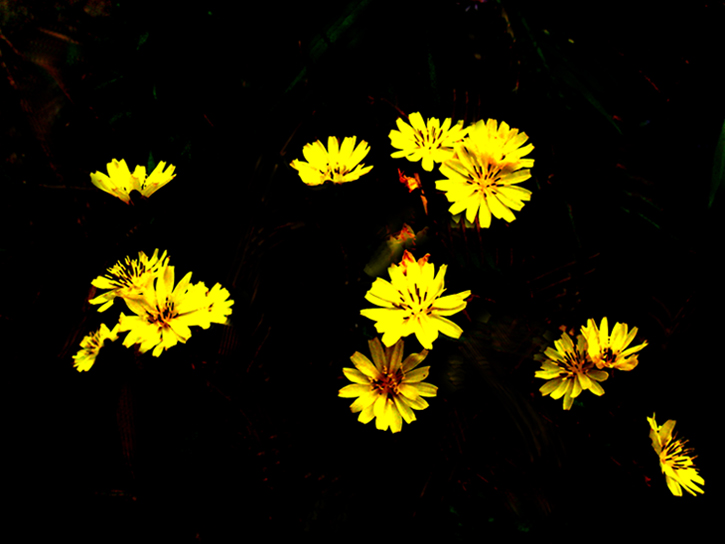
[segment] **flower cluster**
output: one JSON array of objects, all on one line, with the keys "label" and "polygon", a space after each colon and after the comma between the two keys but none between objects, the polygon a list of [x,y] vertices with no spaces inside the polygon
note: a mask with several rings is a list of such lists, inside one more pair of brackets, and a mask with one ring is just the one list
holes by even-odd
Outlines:
[{"label": "flower cluster", "polygon": [[327,150],[320,140],[304,145],[303,154],[307,161],[293,160],[290,166],[298,171],[300,177],[305,184],[312,186],[320,185],[327,181],[339,184],[356,180],[371,170],[373,166],[365,166],[359,162],[366,157],[370,149],[366,141],[362,141],[356,146],[356,137],[345,137],[341,146],[338,138],[334,136],[329,136]]},{"label": "flower cluster", "polygon": [[442,265],[435,275],[434,264],[428,263],[429,253],[416,261],[411,253],[405,249],[401,264],[392,264],[388,270],[391,282],[378,277],[364,298],[381,308],[363,309],[360,313],[376,322],[376,330],[383,335],[382,340],[386,347],[392,346],[401,338],[414,333],[422,346],[427,349],[432,349],[432,343],[437,339],[439,332],[456,339],[460,337],[462,330],[459,326],[445,317],[452,315],[464,309],[467,304],[465,300],[472,292],[468,291],[442,297],[445,290],[444,282],[447,265]]},{"label": "flower cluster", "polygon": [[106,192],[120,199],[127,204],[132,204],[130,195],[133,190],[137,191],[144,197],[148,198],[159,189],[170,182],[174,177],[175,165],[170,165],[167,169],[165,161],[160,161],[147,178],[145,166],[136,166],[132,174],[124,159],[122,160],[113,159],[107,166],[108,175],[98,171],[90,174],[93,185]]},{"label": "flower cluster", "polygon": [[637,332],[636,326],[628,333],[628,325],[616,323],[611,338],[608,333],[608,322],[606,316],[598,329],[593,319],[588,320],[587,325],[582,327],[575,346],[570,336],[565,331],[560,339],[554,342],[555,349],[549,348],[534,358],[542,362],[542,368],[535,373],[535,377],[549,380],[540,389],[541,393],[556,399],[564,397],[563,406],[565,410],[570,410],[574,399],[584,390],[589,390],[597,396],[604,395],[604,390],[598,382],[605,381],[609,376],[605,369],[631,370],[638,364],[636,353],[647,345],[646,341],[636,347],[625,349],[633,340]]},{"label": "flower cluster", "polygon": [[696,457],[691,448],[686,448],[687,440],[677,439],[677,435],[672,432],[677,421],[669,420],[663,425],[658,426],[655,419],[655,413],[651,418],[647,418],[650,425],[650,431],[649,435],[655,452],[659,457],[661,470],[665,477],[669,490],[676,496],[682,496],[682,488],[693,495],[705,492],[695,484],[704,485],[704,480],[698,473],[693,461]]},{"label": "flower cluster", "polygon": [[409,424],[417,419],[412,409],[421,410],[430,406],[423,397],[436,397],[437,387],[423,381],[429,374],[430,366],[415,368],[427,357],[428,351],[411,354],[403,361],[404,341],[399,339],[393,346],[383,348],[380,339],[376,338],[368,342],[374,365],[363,353],[355,352],[350,358],[355,368],[343,368],[344,375],[354,383],[341,388],[338,396],[346,398],[356,398],[350,408],[353,413],[361,412],[357,420],[365,424],[376,418],[376,428],[383,431],[389,428],[392,433],[400,432],[403,420]]}]

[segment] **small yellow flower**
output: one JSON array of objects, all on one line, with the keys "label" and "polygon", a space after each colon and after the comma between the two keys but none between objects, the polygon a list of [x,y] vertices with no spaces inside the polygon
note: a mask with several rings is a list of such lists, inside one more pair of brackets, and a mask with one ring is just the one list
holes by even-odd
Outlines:
[{"label": "small yellow flower", "polygon": [[308,162],[293,160],[290,166],[298,171],[301,178],[304,183],[311,186],[320,185],[329,180],[337,184],[356,180],[371,170],[373,166],[365,166],[359,163],[366,157],[370,149],[368,145],[364,140],[355,146],[356,136],[344,138],[341,147],[337,137],[331,135],[328,139],[328,149],[319,141],[304,145],[303,154]]},{"label": "small yellow flower", "polygon": [[117,323],[113,330],[109,330],[105,324],[101,324],[100,328],[96,331],[85,336],[80,343],[81,349],[73,356],[74,362],[74,367],[80,372],[89,370],[95,362],[97,356],[104,344],[105,340],[109,339],[114,342],[118,337],[119,331],[119,326]]},{"label": "small yellow flower", "polygon": [[137,315],[131,317],[121,314],[119,331],[129,331],[123,343],[126,348],[139,343],[139,352],[144,353],[153,348],[152,356],[158,357],[162,352],[180,342],[185,343],[191,336],[190,326],[209,327],[211,322],[225,322],[231,311],[232,301],[226,301],[230,293],[216,284],[210,292],[203,283],[190,284],[191,271],[174,287],[174,266],[167,266],[162,274],[155,279],[153,287],[146,290],[141,298],[124,298],[128,308]]},{"label": "small yellow flower", "polygon": [[132,175],[125,161],[113,159],[107,166],[108,175],[98,171],[90,174],[92,183],[100,189],[122,200],[127,204],[132,204],[130,193],[136,189],[142,196],[147,198],[174,178],[175,165],[171,165],[164,171],[166,165],[165,161],[160,161],[150,176],[146,177],[146,169],[142,166],[136,166]]},{"label": "small yellow flower", "polygon": [[581,331],[587,340],[589,357],[598,368],[613,368],[628,371],[636,367],[638,363],[638,352],[648,345],[646,341],[638,345],[627,349],[639,330],[635,327],[629,332],[627,324],[616,323],[610,337],[608,329],[608,320],[605,316],[601,321],[599,329],[593,319],[589,319],[586,326],[582,326]]},{"label": "small yellow flower", "polygon": [[474,141],[469,137],[458,147],[455,156],[440,166],[440,173],[448,178],[436,181],[436,188],[445,192],[449,202],[453,202],[448,211],[454,216],[464,211],[466,219],[472,223],[478,216],[478,222],[482,228],[490,227],[492,216],[511,222],[517,219],[511,210],[520,211],[523,207],[525,201],[530,201],[532,191],[515,185],[531,178],[530,169],[516,170],[518,163],[500,162],[492,158],[502,152],[484,154],[480,152]]},{"label": "small yellow flower", "polygon": [[463,120],[451,127],[452,121],[449,117],[445,119],[442,126],[438,118],[429,118],[426,123],[419,112],[409,114],[410,126],[399,117],[396,122],[399,130],[392,130],[389,134],[391,145],[399,150],[392,153],[390,157],[397,158],[405,157],[412,162],[422,160],[423,169],[430,172],[434,167],[434,163],[442,163],[449,159],[453,156],[455,144],[464,138],[469,129],[463,129]]},{"label": "small yellow flower", "polygon": [[543,362],[541,369],[535,372],[535,377],[549,380],[539,389],[543,396],[549,395],[556,400],[564,396],[563,407],[566,411],[571,408],[573,401],[582,391],[587,389],[599,397],[605,393],[599,382],[604,381],[609,377],[607,372],[595,369],[594,365],[587,355],[586,339],[581,335],[577,335],[577,343],[575,347],[568,333],[564,332],[561,338],[554,343],[556,350],[549,347],[545,350],[543,356],[539,355],[534,358]]},{"label": "small yellow flower", "polygon": [[465,299],[471,294],[471,290],[448,296],[440,297],[445,290],[444,281],[447,265],[442,265],[434,278],[434,265],[428,262],[429,253],[416,262],[411,253],[405,249],[400,265],[392,264],[388,270],[392,282],[377,277],[364,299],[383,308],[363,309],[360,313],[376,322],[376,330],[383,335],[382,340],[386,347],[392,346],[401,338],[414,333],[422,346],[427,349],[432,349],[432,343],[437,339],[439,331],[446,335],[458,339],[463,331],[458,325],[444,317],[452,315],[464,309],[467,304]]},{"label": "small yellow flower", "polygon": [[698,473],[693,461],[696,457],[692,448],[685,448],[686,440],[677,439],[673,431],[676,421],[668,420],[663,426],[658,426],[655,419],[655,413],[651,418],[647,418],[650,425],[650,431],[649,435],[654,449],[660,460],[660,465],[662,472],[665,476],[666,482],[673,495],[682,496],[682,488],[694,496],[696,492],[703,493],[705,492],[695,484],[704,485],[704,480]]},{"label": "small yellow flower", "polygon": [[100,289],[108,289],[110,290],[90,300],[91,305],[103,304],[97,311],[102,312],[112,307],[115,297],[128,298],[139,298],[152,283],[155,278],[162,274],[164,269],[168,266],[169,259],[165,250],[159,259],[157,248],[151,258],[147,257],[144,252],[139,252],[139,259],[132,259],[127,256],[124,264],[120,261],[108,269],[105,275],[99,276],[92,281],[92,285]]},{"label": "small yellow flower", "polygon": [[376,418],[376,428],[383,431],[389,429],[394,433],[401,431],[403,419],[408,425],[417,419],[413,411],[426,409],[429,405],[423,397],[432,397],[437,395],[437,387],[421,381],[429,375],[429,366],[414,369],[427,357],[428,351],[411,354],[403,361],[404,340],[400,340],[390,347],[383,348],[379,338],[368,342],[374,364],[360,352],[356,352],[351,356],[351,360],[356,368],[344,368],[343,372],[348,379],[354,383],[341,388],[338,396],[346,398],[357,398],[350,407],[353,413],[361,412],[357,420],[365,424]]}]

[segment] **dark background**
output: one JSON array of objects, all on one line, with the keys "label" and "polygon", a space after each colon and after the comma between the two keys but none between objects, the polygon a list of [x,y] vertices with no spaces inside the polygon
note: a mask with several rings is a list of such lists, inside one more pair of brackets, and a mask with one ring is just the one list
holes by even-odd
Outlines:
[{"label": "dark background", "polygon": [[[720,502],[714,400],[722,371],[720,307],[723,145],[721,3],[686,2],[675,9],[641,1],[635,10],[604,2],[586,9],[574,2],[393,2],[374,0],[327,5],[280,1],[241,8],[231,2],[212,2],[192,13],[150,11],[144,2],[1,2],[2,245],[4,292],[0,304],[0,330],[5,338],[12,480],[24,482],[12,495],[25,530],[73,535],[78,541],[242,541],[256,534],[345,538],[438,535],[456,541],[515,536],[701,536],[714,524],[714,505]],[[441,336],[426,360],[439,393],[415,422],[394,435],[359,423],[337,391],[346,384],[341,368],[376,335],[372,321],[358,315],[373,279],[363,271],[387,236],[406,223],[418,234],[414,256],[430,253],[436,267],[448,263],[447,292],[473,291],[466,312],[452,318],[465,330],[459,342]],[[529,201],[511,225],[499,220],[481,232],[451,224],[447,200],[419,164],[390,158],[389,133],[401,111],[457,120],[500,119],[527,133],[535,147]],[[216,325],[156,358],[108,343],[90,372],[78,373],[71,364],[80,340],[103,321],[113,326],[121,304],[100,315],[88,304],[90,281],[118,260],[157,248],[168,251],[179,274],[229,288],[235,301],[230,327]],[[611,375],[601,399],[584,392],[569,412],[540,392],[533,355],[559,336],[559,325],[572,329],[604,316],[640,328],[636,342],[648,340],[636,370]],[[290,166],[306,142],[354,135],[370,144],[371,173],[343,186],[306,187]],[[659,424],[671,418],[696,451],[705,495],[672,497],[649,441],[646,418],[656,411]],[[115,158],[152,168],[159,160],[176,165],[176,178],[146,201],[129,206],[92,186],[88,176]],[[428,209],[398,181],[397,169],[421,173]],[[407,338],[405,354],[421,350],[414,337]]]}]

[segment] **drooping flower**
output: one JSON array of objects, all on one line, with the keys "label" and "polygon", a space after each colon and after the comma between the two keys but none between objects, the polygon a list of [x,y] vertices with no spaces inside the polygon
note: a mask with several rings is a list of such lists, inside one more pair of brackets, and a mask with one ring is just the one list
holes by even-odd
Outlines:
[{"label": "drooping flower", "polygon": [[90,300],[91,305],[103,304],[97,311],[102,312],[112,307],[115,297],[127,299],[139,298],[152,283],[155,278],[162,274],[164,269],[168,266],[169,259],[165,250],[159,259],[157,248],[151,258],[147,257],[144,252],[140,251],[138,259],[131,259],[128,255],[124,262],[119,261],[107,270],[106,274],[99,276],[92,281],[92,285],[100,289],[108,289],[110,290]]},{"label": "drooping flower", "polygon": [[469,137],[458,147],[455,156],[440,166],[440,173],[448,178],[436,181],[436,188],[446,193],[448,201],[453,202],[448,211],[454,215],[464,212],[467,220],[473,223],[478,216],[478,222],[482,228],[490,227],[492,216],[511,222],[517,219],[511,210],[520,211],[523,207],[525,201],[530,201],[532,191],[515,185],[531,178],[530,169],[515,170],[516,163],[499,162],[493,159],[494,154],[481,154]]},{"label": "drooping flower", "polygon": [[371,170],[373,166],[365,166],[359,163],[366,157],[370,149],[367,143],[363,139],[356,148],[356,136],[344,138],[341,147],[337,137],[329,136],[327,150],[320,140],[304,145],[303,154],[307,161],[293,160],[290,166],[298,171],[303,182],[308,185],[320,185],[329,180],[337,184],[356,180]]},{"label": "drooping flower", "polygon": [[402,118],[398,118],[396,122],[399,130],[392,130],[389,134],[391,145],[399,150],[392,153],[390,157],[397,158],[405,157],[412,162],[422,160],[423,169],[430,172],[434,167],[434,163],[442,163],[449,159],[453,156],[455,144],[463,139],[469,130],[463,127],[463,121],[459,121],[454,127],[450,118],[445,118],[442,127],[438,118],[429,118],[426,123],[419,112],[409,114],[410,125],[404,122]]},{"label": "drooping flower", "polygon": [[636,346],[627,348],[637,334],[638,329],[634,326],[630,332],[627,324],[616,323],[610,337],[607,317],[603,317],[598,328],[593,319],[589,319],[586,326],[582,326],[581,331],[587,340],[589,357],[598,368],[614,368],[620,370],[631,370],[638,365],[638,352],[648,345],[646,341]]},{"label": "drooping flower", "polygon": [[80,343],[81,349],[73,356],[74,362],[74,367],[80,372],[90,370],[106,340],[114,341],[118,338],[119,328],[118,324],[110,331],[105,324],[101,324],[98,330],[85,336]]},{"label": "drooping flower", "polygon": [[589,390],[599,397],[605,393],[599,382],[604,381],[608,378],[608,373],[601,370],[596,370],[592,361],[588,358],[586,339],[581,335],[577,335],[577,346],[573,344],[571,337],[564,331],[561,338],[553,343],[556,349],[548,347],[542,355],[536,355],[536,359],[543,362],[541,369],[535,372],[535,377],[549,380],[540,389],[543,396],[549,395],[556,400],[564,396],[563,409],[570,410],[574,400],[583,390]]},{"label": "drooping flower", "polygon": [[412,409],[421,410],[430,406],[423,397],[432,397],[437,395],[437,386],[421,381],[428,377],[430,366],[415,368],[428,354],[427,350],[417,353],[411,354],[403,361],[404,340],[399,340],[392,347],[383,348],[380,339],[376,338],[368,342],[374,364],[363,354],[356,352],[351,356],[351,360],[356,368],[344,368],[343,372],[348,379],[354,383],[341,388],[338,396],[346,398],[357,398],[350,407],[353,413],[361,412],[357,420],[365,424],[376,418],[376,428],[384,431],[388,429],[394,433],[401,431],[403,420],[409,424],[417,419]]},{"label": "drooping flower", "polygon": [[704,485],[704,480],[699,474],[693,461],[696,457],[692,448],[686,448],[687,440],[677,439],[677,435],[672,432],[677,421],[669,419],[663,426],[658,426],[655,419],[655,413],[651,418],[647,418],[650,425],[650,437],[653,448],[659,457],[661,470],[665,477],[669,490],[676,496],[682,496],[682,488],[694,496],[698,493],[705,492],[695,484]]},{"label": "drooping flower", "polygon": [[154,281],[153,287],[146,290],[141,298],[124,298],[128,308],[137,315],[132,316],[120,315],[120,332],[129,331],[123,343],[126,348],[138,343],[141,354],[153,349],[152,355],[158,357],[162,352],[180,342],[185,343],[191,336],[190,326],[199,326],[207,329],[211,322],[219,322],[231,313],[230,307],[233,301],[227,301],[228,291],[216,286],[210,292],[203,283],[190,284],[191,272],[187,274],[174,287],[174,266],[167,266],[164,270]]},{"label": "drooping flower", "polygon": [[366,300],[383,308],[362,309],[360,314],[376,322],[376,331],[383,333],[382,342],[388,347],[392,346],[401,338],[414,333],[422,346],[427,349],[431,349],[440,332],[453,338],[459,338],[463,331],[458,325],[444,317],[452,315],[464,309],[467,304],[465,299],[471,294],[470,290],[456,294],[440,297],[445,290],[444,281],[447,265],[442,265],[434,278],[434,264],[428,263],[429,253],[416,262],[411,252],[405,250],[400,265],[392,264],[388,269],[391,281],[377,278],[365,296]]},{"label": "drooping flower", "polygon": [[107,166],[108,175],[98,171],[90,174],[92,183],[100,189],[122,200],[127,204],[132,204],[130,193],[136,189],[142,196],[147,198],[174,178],[175,165],[171,165],[164,171],[167,163],[160,161],[147,179],[145,166],[136,166],[132,175],[125,161],[113,159]]}]

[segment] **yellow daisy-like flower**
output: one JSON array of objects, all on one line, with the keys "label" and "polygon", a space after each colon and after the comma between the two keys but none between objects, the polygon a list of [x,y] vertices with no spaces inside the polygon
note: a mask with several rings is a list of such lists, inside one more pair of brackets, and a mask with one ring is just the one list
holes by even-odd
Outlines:
[{"label": "yellow daisy-like flower", "polygon": [[493,118],[486,121],[480,120],[470,128],[466,143],[475,150],[476,154],[486,158],[490,163],[512,172],[521,168],[532,168],[535,160],[531,158],[522,158],[534,149],[533,144],[523,145],[529,138],[526,134],[510,127],[507,123],[502,121],[499,125]]},{"label": "yellow daisy-like flower", "polygon": [[159,259],[157,248],[151,258],[147,257],[144,252],[139,252],[139,259],[132,259],[127,256],[124,264],[120,261],[108,269],[105,275],[99,276],[92,281],[92,285],[100,289],[108,289],[110,290],[90,300],[91,305],[103,304],[97,311],[102,312],[112,307],[115,297],[127,299],[139,298],[151,284],[155,278],[162,274],[164,269],[168,266],[169,259],[165,250]]},{"label": "yellow daisy-like flower", "polygon": [[175,165],[170,165],[167,169],[165,161],[160,161],[147,179],[145,166],[136,166],[132,175],[125,161],[113,159],[107,166],[108,175],[98,172],[90,174],[92,183],[100,189],[122,200],[127,204],[132,204],[130,193],[136,189],[142,196],[148,198],[159,189],[171,181],[174,177]]},{"label": "yellow daisy-like flower", "polygon": [[432,349],[432,343],[437,339],[439,331],[446,335],[458,339],[463,331],[458,325],[444,317],[452,315],[464,309],[467,304],[465,299],[471,294],[470,290],[456,294],[440,297],[445,290],[444,281],[447,265],[442,265],[434,278],[434,265],[428,262],[429,253],[416,262],[411,252],[405,250],[402,261],[399,265],[393,264],[388,268],[391,282],[378,277],[364,299],[383,308],[361,310],[361,315],[376,321],[376,330],[383,335],[382,340],[386,347],[392,346],[401,338],[414,333],[422,346],[427,349]]},{"label": "yellow daisy-like flower", "polygon": [[370,171],[373,167],[358,163],[367,156],[370,149],[366,141],[362,141],[355,147],[356,137],[345,137],[341,146],[337,137],[329,136],[327,150],[320,140],[304,146],[303,153],[308,162],[293,160],[290,166],[298,171],[301,178],[304,183],[311,186],[320,185],[329,180],[335,183],[344,183],[359,179],[363,175]]},{"label": "yellow daisy-like flower", "polygon": [[442,163],[449,159],[453,156],[455,143],[462,141],[469,129],[463,127],[463,120],[451,127],[452,122],[450,118],[445,119],[442,126],[437,118],[429,118],[426,123],[419,112],[409,114],[410,126],[399,117],[396,122],[399,130],[392,130],[389,134],[391,145],[399,150],[392,153],[390,157],[397,158],[405,157],[412,162],[422,160],[423,169],[430,172],[434,167],[434,163]]},{"label": "yellow daisy-like flower", "polygon": [[226,290],[216,286],[210,292],[203,283],[190,284],[191,271],[174,287],[174,266],[169,266],[155,279],[153,287],[146,290],[141,298],[125,298],[128,308],[137,315],[133,316],[120,315],[120,332],[129,331],[123,343],[126,348],[139,343],[139,352],[144,353],[153,348],[153,356],[157,357],[165,350],[180,342],[185,343],[191,336],[190,326],[199,326],[207,329],[211,322],[219,322],[223,315],[224,322],[231,311],[230,307],[233,301],[225,301],[229,294]]},{"label": "yellow daisy-like flower", "polygon": [[581,331],[588,343],[588,355],[598,368],[613,368],[628,371],[636,367],[638,363],[638,352],[648,345],[646,341],[639,345],[627,348],[637,334],[638,329],[634,326],[630,332],[627,324],[616,323],[610,337],[608,327],[608,321],[605,316],[601,321],[599,329],[593,319],[589,319],[586,326],[582,326]]},{"label": "yellow daisy-like flower", "polygon": [[354,383],[341,388],[338,396],[346,398],[357,398],[351,406],[351,412],[361,412],[357,420],[365,424],[376,418],[376,428],[383,431],[389,429],[394,433],[401,431],[403,420],[409,424],[417,419],[412,409],[421,410],[430,406],[423,397],[432,397],[437,395],[437,386],[421,381],[428,376],[430,367],[415,368],[428,354],[427,350],[412,354],[402,361],[404,341],[400,340],[393,346],[384,349],[378,338],[368,342],[374,364],[365,356],[359,352],[354,353],[351,360],[356,368],[344,368],[343,372],[348,379]]},{"label": "yellow daisy-like flower", "polygon": [[554,342],[555,350],[550,347],[545,350],[543,356],[539,355],[535,358],[542,361],[542,368],[535,373],[535,377],[549,380],[540,389],[543,396],[549,395],[556,400],[564,396],[563,409],[570,410],[574,400],[583,390],[589,390],[599,397],[605,393],[599,382],[604,381],[608,378],[608,372],[596,370],[594,365],[587,355],[587,346],[586,339],[581,335],[577,335],[577,343],[575,347],[568,333],[564,332],[559,340]]},{"label": "yellow daisy-like flower", "polygon": [[118,323],[113,330],[109,330],[105,324],[101,324],[100,328],[96,331],[85,336],[80,343],[81,349],[73,356],[74,362],[74,367],[80,372],[89,370],[95,362],[97,356],[104,344],[105,340],[115,341],[118,337],[119,331]]},{"label": "yellow daisy-like flower", "polygon": [[481,228],[490,228],[491,216],[511,222],[517,219],[511,210],[520,211],[531,196],[531,191],[515,185],[530,178],[530,169],[514,170],[510,163],[504,163],[493,160],[491,155],[480,154],[472,141],[467,139],[459,146],[454,157],[440,166],[440,173],[448,178],[436,181],[436,188],[445,192],[449,202],[453,202],[449,209],[450,214],[456,215],[464,211],[467,220],[473,223],[477,216]]},{"label": "yellow daisy-like flower", "polygon": [[682,497],[682,488],[694,496],[698,493],[705,492],[695,484],[704,485],[704,480],[698,473],[693,461],[696,457],[692,448],[685,448],[686,440],[677,439],[673,431],[676,421],[668,420],[663,426],[658,426],[655,419],[655,413],[651,418],[647,418],[650,425],[650,437],[652,445],[660,460],[660,465],[668,486],[673,495]]}]

